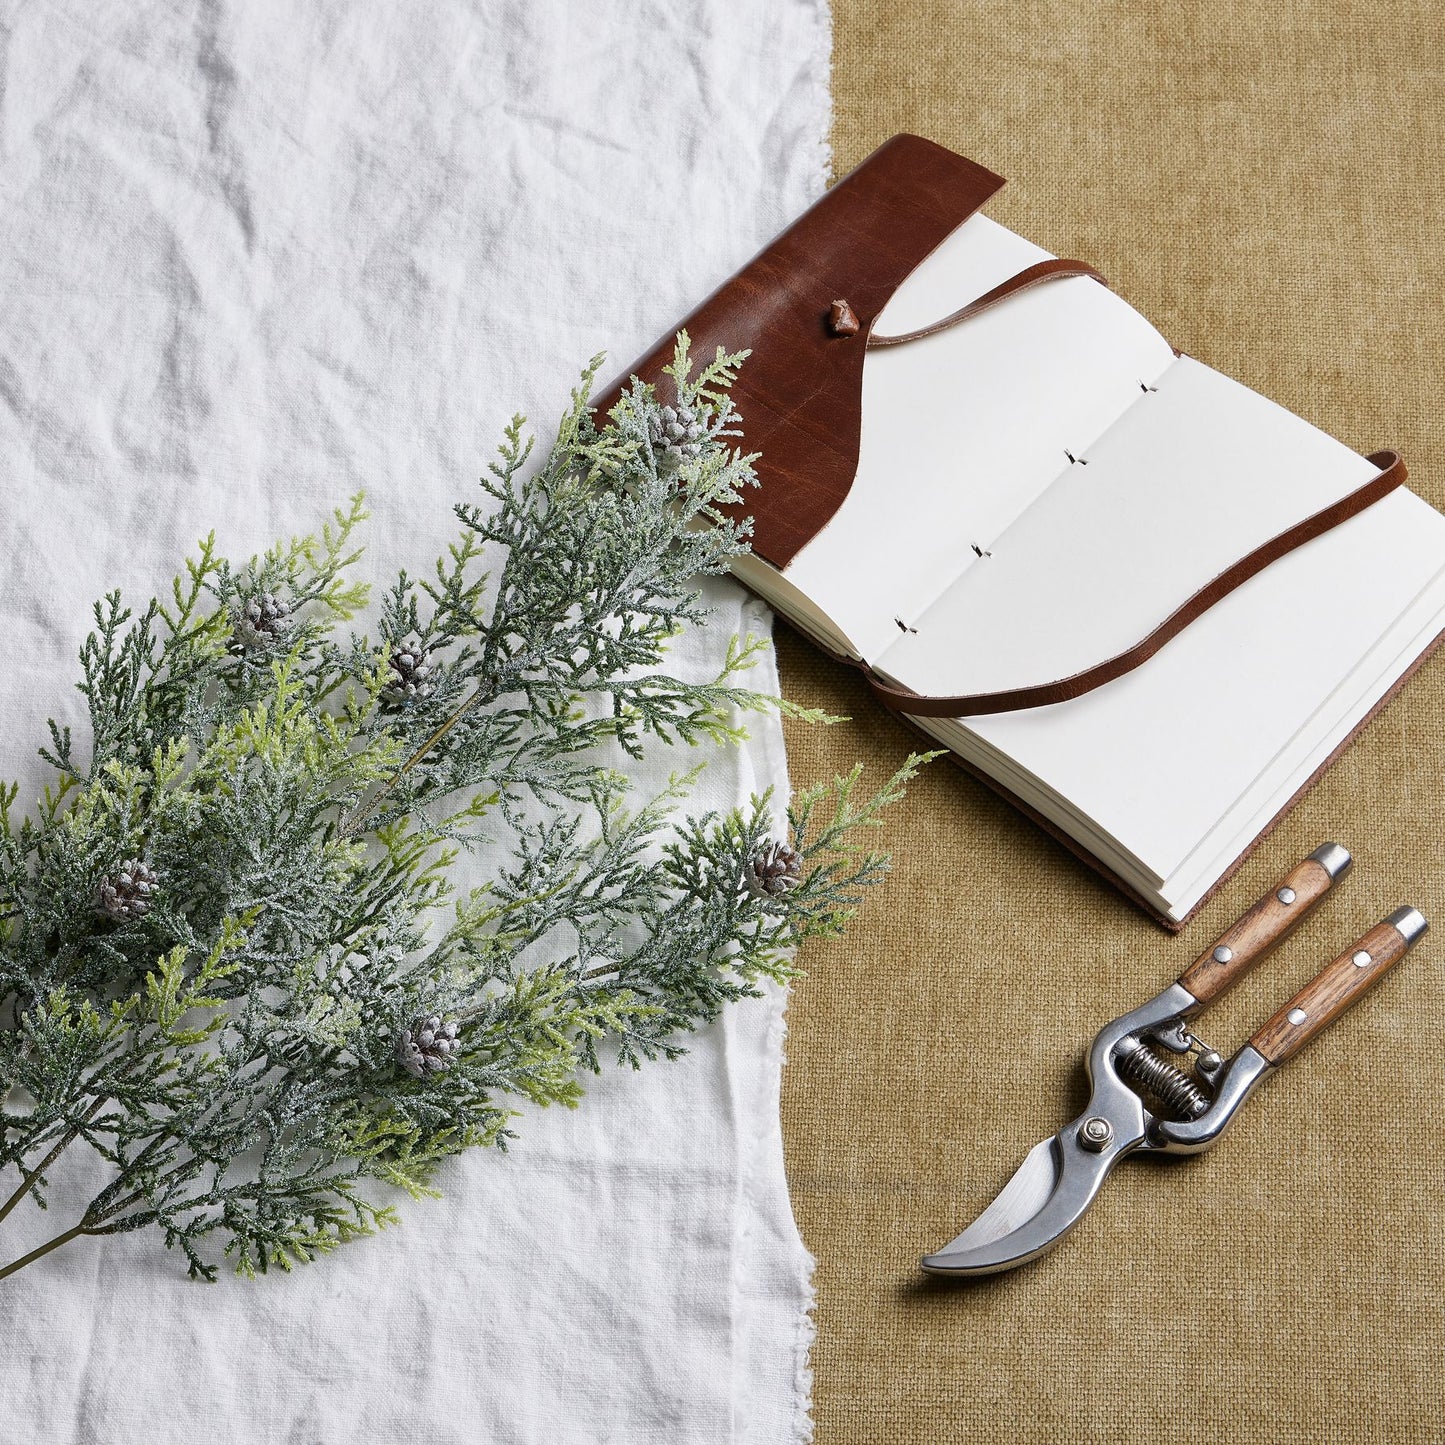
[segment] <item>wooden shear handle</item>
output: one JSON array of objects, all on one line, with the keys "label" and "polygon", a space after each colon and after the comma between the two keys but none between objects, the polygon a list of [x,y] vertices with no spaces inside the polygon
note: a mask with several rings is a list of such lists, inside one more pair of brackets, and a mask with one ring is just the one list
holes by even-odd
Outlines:
[{"label": "wooden shear handle", "polygon": [[1428,926],[1423,916],[1414,908],[1402,908],[1364,935],[1332,961],[1254,1034],[1249,1044],[1273,1066],[1284,1063],[1364,995],[1416,942]]},{"label": "wooden shear handle", "polygon": [[1350,854],[1338,844],[1326,843],[1294,867],[1282,880],[1213,942],[1179,978],[1179,983],[1203,1005],[1207,1005],[1243,978],[1250,969],[1264,958],[1319,902],[1351,865]]}]

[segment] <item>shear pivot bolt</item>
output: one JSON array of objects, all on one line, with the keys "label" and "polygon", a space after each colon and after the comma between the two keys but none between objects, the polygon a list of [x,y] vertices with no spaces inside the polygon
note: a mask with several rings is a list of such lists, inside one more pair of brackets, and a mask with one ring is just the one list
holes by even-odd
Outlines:
[{"label": "shear pivot bolt", "polygon": [[1109,1145],[1113,1137],[1113,1129],[1108,1120],[1100,1116],[1092,1116],[1085,1120],[1078,1132],[1078,1139],[1081,1146],[1091,1152],[1100,1152]]},{"label": "shear pivot bolt", "polygon": [[1276,897],[1280,903],[1287,906],[1293,904],[1296,898],[1295,890],[1287,886],[1283,886],[1277,892]]},{"label": "shear pivot bolt", "polygon": [[1233,953],[1232,949],[1225,945],[1219,945],[1213,951],[1212,957],[1217,962],[1221,964],[1225,964],[1231,961],[1233,957]]}]

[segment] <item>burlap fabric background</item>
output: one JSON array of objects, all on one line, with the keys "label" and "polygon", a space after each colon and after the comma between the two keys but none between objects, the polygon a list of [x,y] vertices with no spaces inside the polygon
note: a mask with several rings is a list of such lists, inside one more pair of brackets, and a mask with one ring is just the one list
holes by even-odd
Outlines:
[{"label": "burlap fabric background", "polygon": [[[795,1210],[817,1261],[816,1417],[818,1442],[1199,1440],[1208,1442],[1441,1440],[1445,1247],[1445,903],[1444,658],[1435,658],[1182,936],[1172,940],[968,776],[936,763],[884,831],[897,865],[843,942],[811,949],[792,1007],[784,1115]],[[989,213],[1058,253],[1090,259],[1182,349],[1243,380],[1363,451],[1398,447],[1421,494],[1445,505],[1443,254],[1445,247],[1445,25],[1435,4],[1015,5],[974,0],[835,0],[836,167],[840,174],[893,132],[913,129],[974,157],[1010,179]],[[1270,1081],[1214,1153],[1178,1164],[1126,1163],[1076,1234],[1044,1262],[979,1285],[933,1285],[917,1273],[918,1254],[944,1243],[988,1201],[1028,1148],[1082,1105],[1081,1051],[1100,1023],[1151,995],[1289,865],[1326,838],[1347,844],[1358,866],[1300,935],[1207,1018],[1206,1038],[1231,1050],[1335,950],[1400,903],[1414,902],[1441,925],[1368,1001]],[[846,673],[785,632],[779,641],[787,693],[854,717],[833,729],[791,729],[793,777],[808,781],[862,758],[877,778],[911,743]]]}]

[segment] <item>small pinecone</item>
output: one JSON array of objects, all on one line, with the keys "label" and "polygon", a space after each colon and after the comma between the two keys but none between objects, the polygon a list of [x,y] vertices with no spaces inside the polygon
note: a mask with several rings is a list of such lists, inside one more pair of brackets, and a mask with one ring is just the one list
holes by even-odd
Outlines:
[{"label": "small pinecone", "polygon": [[423,1078],[429,1074],[444,1072],[450,1067],[458,1047],[457,1036],[459,1024],[454,1019],[443,1022],[439,1015],[431,1015],[414,1023],[398,1035],[396,1050],[398,1062],[414,1077]]},{"label": "small pinecone", "polygon": [[431,670],[428,651],[418,642],[403,642],[392,654],[390,660],[391,678],[383,692],[384,699],[394,705],[403,706],[411,704],[432,694],[433,686],[429,680]]},{"label": "small pinecone", "polygon": [[790,891],[800,883],[802,875],[802,859],[800,854],[786,843],[774,842],[761,850],[751,861],[748,871],[748,885],[756,895],[766,897],[778,897]]},{"label": "small pinecone", "polygon": [[117,873],[100,884],[95,905],[98,912],[115,922],[128,922],[145,917],[151,906],[151,902],[159,887],[159,878],[155,871],[138,858],[124,861]]},{"label": "small pinecone", "polygon": [[666,405],[649,417],[649,438],[660,462],[673,468],[685,460],[693,460],[700,454],[708,419],[706,412],[681,404],[677,406]]},{"label": "small pinecone", "polygon": [[238,640],[248,650],[264,648],[283,639],[290,627],[290,606],[269,591],[251,595],[240,608],[235,629]]}]

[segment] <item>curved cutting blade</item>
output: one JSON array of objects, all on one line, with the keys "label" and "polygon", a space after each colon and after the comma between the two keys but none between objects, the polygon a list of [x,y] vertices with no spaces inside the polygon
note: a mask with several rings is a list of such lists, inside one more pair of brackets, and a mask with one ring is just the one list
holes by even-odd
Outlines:
[{"label": "curved cutting blade", "polygon": [[1116,1162],[1142,1141],[1142,1130],[1130,1137],[1116,1137],[1099,1153],[1080,1146],[1079,1120],[1034,1147],[996,1198],[974,1222],[943,1249],[922,1259],[922,1266],[927,1272],[945,1275],[972,1275],[999,1272],[1032,1260],[1053,1247],[1078,1223]]}]

